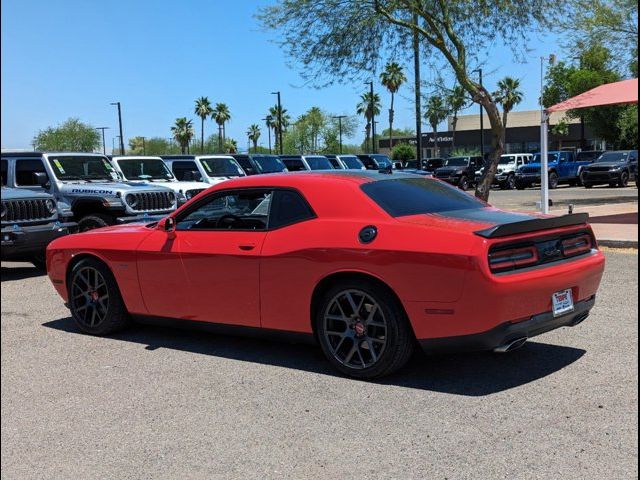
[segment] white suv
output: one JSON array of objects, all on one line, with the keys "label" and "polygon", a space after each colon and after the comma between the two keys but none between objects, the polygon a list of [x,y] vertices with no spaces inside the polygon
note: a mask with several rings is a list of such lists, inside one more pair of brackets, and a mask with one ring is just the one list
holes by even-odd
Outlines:
[{"label": "white suv", "polygon": [[246,175],[239,163],[231,155],[170,155],[166,156],[161,156],[162,159],[179,181],[196,181],[203,182],[209,185],[217,184],[228,179]]},{"label": "white suv", "polygon": [[[502,189],[507,190],[511,190],[515,188],[515,174],[518,168],[531,162],[533,157],[533,155],[529,153],[517,153],[513,154],[505,154],[501,156],[498,166],[497,172],[493,182],[493,184],[498,186]],[[484,167],[475,172],[476,180],[476,184],[480,179],[484,171]]]}]

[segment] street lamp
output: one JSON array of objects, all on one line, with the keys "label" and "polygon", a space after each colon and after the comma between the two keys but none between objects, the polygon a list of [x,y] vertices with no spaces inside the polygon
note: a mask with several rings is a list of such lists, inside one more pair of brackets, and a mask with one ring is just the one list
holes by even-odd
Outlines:
[{"label": "street lamp", "polygon": [[283,125],[282,124],[282,117],[281,96],[281,91],[271,92],[272,95],[277,95],[278,117],[278,136],[279,152],[281,156],[283,153],[283,148],[282,129]]},{"label": "street lamp", "polygon": [[339,130],[339,153],[341,154],[343,153],[342,136],[342,119],[348,117],[345,115],[340,115],[339,116],[335,116],[331,117],[338,120]]},{"label": "street lamp", "polygon": [[271,127],[269,123],[267,123],[268,119],[267,117],[263,118],[262,121],[264,121],[267,127],[268,131],[268,140],[269,154],[272,154],[271,137]]},{"label": "street lamp", "polygon": [[94,128],[97,130],[101,130],[102,134],[102,140],[103,150],[103,154],[106,155],[105,135],[105,130],[111,128],[109,127],[98,127]]},{"label": "street lamp", "polygon": [[[414,66],[415,111],[416,119],[416,144],[417,154],[416,156],[418,169],[422,169],[422,152],[421,111],[420,75],[420,56],[419,47],[420,45],[418,31],[416,27],[413,34]],[[413,20],[414,25],[418,26],[418,15],[414,13]],[[389,148],[393,148],[391,144]]]},{"label": "street lamp", "polygon": [[[482,160],[483,163],[485,161],[484,138],[484,120],[483,116],[484,110],[482,104],[480,104],[480,148]],[[483,87],[483,71],[481,67],[477,69],[472,71],[471,73],[477,72],[479,75],[479,83],[480,87]]]},{"label": "street lamp", "polygon": [[544,84],[544,62],[548,61],[550,65],[555,65],[555,54],[552,54],[547,57],[543,56],[540,57],[541,72],[540,85],[540,98],[541,120],[541,134],[540,145],[541,157],[540,161],[541,167],[541,203],[540,207],[543,214],[549,214],[549,199],[548,170],[548,116],[544,108],[543,100]]},{"label": "street lamp", "polygon": [[112,102],[111,105],[113,106],[117,106],[118,112],[119,129],[119,133],[121,154],[124,154],[124,142],[123,131],[122,122],[121,107],[121,103],[119,102]]},{"label": "street lamp", "polygon": [[371,116],[372,132],[371,130],[372,136],[372,153],[376,153],[376,140],[375,142],[376,134],[375,110],[374,93],[374,85],[373,81],[364,83],[370,86],[370,106]]},{"label": "street lamp", "polygon": [[146,137],[142,136],[143,137],[139,137],[142,139],[143,151],[143,155],[146,155]]}]

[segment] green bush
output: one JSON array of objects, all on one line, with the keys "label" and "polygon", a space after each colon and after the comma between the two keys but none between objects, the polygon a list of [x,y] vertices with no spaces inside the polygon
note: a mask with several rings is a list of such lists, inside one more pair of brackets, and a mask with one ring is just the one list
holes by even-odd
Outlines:
[{"label": "green bush", "polygon": [[392,160],[397,161],[402,161],[402,162],[415,159],[416,157],[416,152],[415,148],[405,143],[401,143],[394,146],[391,154]]}]

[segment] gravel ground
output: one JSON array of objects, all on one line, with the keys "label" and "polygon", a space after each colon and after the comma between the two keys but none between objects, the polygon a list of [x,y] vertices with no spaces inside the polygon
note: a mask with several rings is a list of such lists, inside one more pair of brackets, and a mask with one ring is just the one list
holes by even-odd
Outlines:
[{"label": "gravel ground", "polygon": [[418,355],[402,373],[375,384],[334,376],[317,348],[141,326],[113,338],[95,338],[76,333],[67,311],[46,278],[23,264],[2,264],[2,454],[2,479],[127,478],[427,478],[431,479],[524,478],[638,478],[638,423],[638,261],[637,252],[609,252],[605,278],[593,315],[580,326],[549,332],[509,355],[478,354],[426,358]]}]

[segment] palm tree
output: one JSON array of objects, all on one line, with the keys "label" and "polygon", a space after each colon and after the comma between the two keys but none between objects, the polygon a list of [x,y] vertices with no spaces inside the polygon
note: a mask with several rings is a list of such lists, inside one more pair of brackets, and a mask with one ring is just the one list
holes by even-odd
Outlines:
[{"label": "palm tree", "polygon": [[389,145],[390,149],[393,148],[393,131],[394,109],[394,99],[395,93],[397,93],[401,85],[407,81],[406,77],[401,66],[395,62],[389,62],[386,66],[380,77],[382,85],[385,86],[391,95],[391,102],[389,110]]},{"label": "palm tree", "polygon": [[237,141],[235,139],[229,138],[231,139],[226,139],[224,147],[224,153],[227,153],[232,154],[237,153],[238,149],[237,145]]},{"label": "palm tree", "polygon": [[434,153],[438,156],[438,143],[437,139],[438,131],[438,125],[447,118],[449,111],[443,98],[439,96],[431,96],[428,100],[424,117],[429,123],[434,133]]},{"label": "palm tree", "polygon": [[254,149],[254,153],[257,153],[257,149],[258,141],[261,135],[260,126],[256,124],[252,124],[249,128],[247,132],[247,135],[249,139],[253,144]]},{"label": "palm tree", "polygon": [[181,117],[176,119],[174,126],[171,127],[171,130],[173,137],[180,146],[181,148],[181,153],[187,153],[190,143],[195,133],[192,122],[185,117]]},{"label": "palm tree", "polygon": [[212,119],[218,124],[219,132],[219,150],[222,151],[223,144],[226,137],[225,125],[231,118],[230,110],[226,104],[222,103],[217,103],[211,114]]},{"label": "palm tree", "polygon": [[269,151],[270,155],[272,153],[271,140],[271,131],[274,127],[274,118],[270,112],[264,119],[266,128],[267,128],[269,140]]},{"label": "palm tree", "polygon": [[201,118],[201,143],[200,147],[201,153],[204,153],[204,122],[208,116],[210,116],[213,111],[213,109],[208,97],[199,97],[195,102],[195,109],[194,113]]},{"label": "palm tree", "polygon": [[379,115],[380,111],[380,96],[375,92],[372,98],[370,91],[360,96],[360,102],[358,103],[356,113],[364,116],[367,122],[366,125],[366,139],[367,147],[370,143],[372,122],[373,117]]},{"label": "palm tree", "polygon": [[493,94],[496,102],[502,105],[503,111],[503,125],[506,131],[508,115],[516,105],[522,102],[524,95],[520,89],[520,80],[510,77],[506,77],[498,82],[498,90]]},{"label": "palm tree", "polygon": [[282,131],[286,131],[290,124],[291,120],[286,108],[282,108],[280,112],[278,105],[277,104],[269,109],[269,113],[267,118],[271,117],[272,120],[271,124],[274,131],[275,139],[275,150],[278,151],[279,147],[279,137],[278,133],[280,129],[279,125],[280,117],[282,120]]},{"label": "palm tree", "polygon": [[458,113],[468,107],[471,102],[462,86],[456,85],[447,97],[447,104],[452,114],[452,148],[455,149],[455,138],[458,120]]}]

